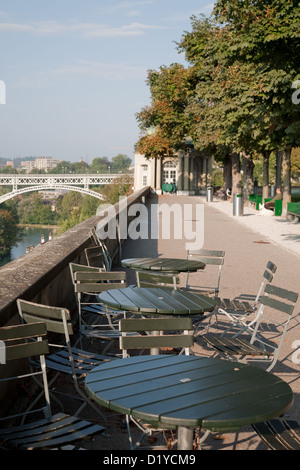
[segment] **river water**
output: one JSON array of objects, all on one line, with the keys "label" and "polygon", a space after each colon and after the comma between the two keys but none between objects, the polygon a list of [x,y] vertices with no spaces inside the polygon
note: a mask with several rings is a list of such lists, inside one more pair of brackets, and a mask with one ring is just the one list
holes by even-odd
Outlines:
[{"label": "river water", "polygon": [[44,235],[44,240],[48,242],[50,233],[55,234],[55,229],[50,228],[38,227],[23,227],[23,233],[22,238],[18,244],[12,248],[10,254],[0,260],[0,267],[21,256],[25,254],[27,247],[36,246],[41,243],[42,235]]}]

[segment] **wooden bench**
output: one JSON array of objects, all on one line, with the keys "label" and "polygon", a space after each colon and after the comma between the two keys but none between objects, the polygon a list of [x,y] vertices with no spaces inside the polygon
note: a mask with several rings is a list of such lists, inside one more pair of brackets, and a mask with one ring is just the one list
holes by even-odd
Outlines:
[{"label": "wooden bench", "polygon": [[287,203],[287,210],[286,219],[289,221],[297,223],[300,221],[300,202],[291,202]]}]

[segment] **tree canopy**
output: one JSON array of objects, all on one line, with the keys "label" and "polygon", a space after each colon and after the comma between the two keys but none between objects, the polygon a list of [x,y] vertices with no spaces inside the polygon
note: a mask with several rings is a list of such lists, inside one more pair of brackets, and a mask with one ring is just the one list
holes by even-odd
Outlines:
[{"label": "tree canopy", "polygon": [[[300,107],[297,101],[292,99],[294,90],[300,83],[299,65],[300,61],[300,8],[298,0],[261,1],[257,0],[217,0],[210,18],[191,16],[191,30],[184,32],[177,46],[179,52],[184,54],[189,67],[174,64],[160,67],[159,71],[148,71],[148,82],[151,94],[151,106],[142,109],[137,118],[142,134],[137,144],[137,150],[149,157],[169,154],[186,144],[191,138],[196,149],[212,153],[216,159],[225,162],[230,158],[238,159],[242,156],[244,166],[249,168],[249,179],[253,178],[253,155],[262,154],[267,163],[271,152],[283,151],[283,184],[288,192],[291,148],[300,146]],[[247,175],[244,170],[244,186]]]}]

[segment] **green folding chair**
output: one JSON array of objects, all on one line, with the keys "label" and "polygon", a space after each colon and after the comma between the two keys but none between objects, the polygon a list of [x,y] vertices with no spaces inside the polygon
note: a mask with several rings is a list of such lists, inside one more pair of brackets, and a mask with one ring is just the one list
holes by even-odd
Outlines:
[{"label": "green folding chair", "polygon": [[[191,318],[135,318],[131,319],[121,319],[119,328],[122,333],[120,340],[120,348],[122,349],[124,358],[137,351],[142,352],[149,349],[151,354],[158,354],[165,348],[170,352],[175,353],[175,349],[179,349],[181,353],[190,354],[190,348],[194,345],[193,326]],[[176,427],[167,430],[161,425],[153,425],[142,421],[138,421],[129,415],[126,415],[126,424],[131,451],[141,445],[142,440],[146,435],[150,436],[155,432],[161,433],[167,441],[166,431],[172,433],[176,431]],[[134,445],[133,441],[130,426],[131,421],[143,432]],[[173,435],[173,444],[175,442]]]},{"label": "green folding chair", "polygon": [[[243,334],[236,337],[233,335],[215,334],[206,334],[201,337],[210,347],[214,348],[216,354],[222,355],[229,359],[252,362],[269,364],[267,371],[273,369],[279,358],[279,356],[299,294],[273,285],[267,284],[264,290],[264,295],[261,296],[257,319],[250,340],[248,334]],[[267,336],[267,331],[262,330],[263,321],[267,323],[269,327],[270,332]]]},{"label": "green folding chair", "polygon": [[[0,341],[5,344],[5,352],[6,372],[5,377],[0,379],[1,384],[8,384],[13,380],[18,382],[26,380],[26,386],[28,390],[34,391],[38,383],[42,390],[41,400],[33,407],[26,408],[13,413],[6,406],[5,414],[0,419],[0,445],[2,449],[39,450],[61,449],[68,445],[72,445],[74,450],[82,446],[83,441],[103,432],[105,428],[74,416],[62,413],[52,414],[46,369],[46,363],[45,356],[49,350],[46,327],[45,323],[35,323],[18,325],[0,328]],[[28,369],[26,359],[36,357],[40,367],[36,369]]]}]

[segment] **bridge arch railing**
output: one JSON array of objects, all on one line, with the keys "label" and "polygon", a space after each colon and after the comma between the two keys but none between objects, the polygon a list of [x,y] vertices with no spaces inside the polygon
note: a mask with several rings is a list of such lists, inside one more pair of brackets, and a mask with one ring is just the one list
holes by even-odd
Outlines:
[{"label": "bridge arch railing", "polygon": [[103,175],[95,174],[85,174],[79,175],[75,174],[69,175],[64,174],[60,175],[50,174],[42,174],[28,175],[0,175],[0,186],[12,186],[12,191],[1,196],[0,197],[0,204],[11,198],[26,192],[36,191],[48,189],[62,189],[75,191],[90,195],[99,199],[103,199],[102,195],[92,190],[91,191],[90,186],[112,184],[115,179],[120,177],[120,174],[107,174]]}]

